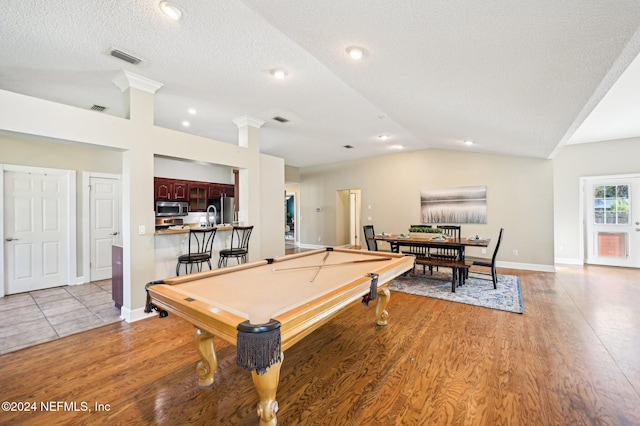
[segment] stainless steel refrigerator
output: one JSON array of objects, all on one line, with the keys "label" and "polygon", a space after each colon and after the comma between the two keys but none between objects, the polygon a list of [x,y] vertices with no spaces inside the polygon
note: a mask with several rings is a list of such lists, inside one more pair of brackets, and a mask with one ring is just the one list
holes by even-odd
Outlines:
[{"label": "stainless steel refrigerator", "polygon": [[213,204],[216,208],[217,212],[216,221],[217,224],[231,224],[235,219],[235,204],[234,197],[221,197],[214,200]]}]

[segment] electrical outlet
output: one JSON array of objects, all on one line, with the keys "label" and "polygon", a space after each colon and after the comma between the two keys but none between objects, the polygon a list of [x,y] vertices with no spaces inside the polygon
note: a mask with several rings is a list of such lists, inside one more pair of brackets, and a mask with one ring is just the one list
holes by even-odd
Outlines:
[{"label": "electrical outlet", "polygon": [[487,253],[487,249],[486,248],[482,248],[481,251],[482,254],[486,254]]},{"label": "electrical outlet", "polygon": [[513,254],[514,256],[518,256],[518,251],[517,249],[513,249]]}]

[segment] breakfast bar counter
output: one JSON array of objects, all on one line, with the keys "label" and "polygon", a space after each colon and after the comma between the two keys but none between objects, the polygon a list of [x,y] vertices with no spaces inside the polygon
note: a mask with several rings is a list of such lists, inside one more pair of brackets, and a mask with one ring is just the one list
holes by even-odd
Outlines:
[{"label": "breakfast bar counter", "polygon": [[[160,279],[176,276],[176,266],[179,256],[188,253],[189,225],[183,225],[183,229],[169,229],[157,230],[154,235],[155,265],[154,279]],[[216,234],[214,238],[211,262],[214,269],[218,263],[219,255],[220,250],[229,248],[230,243],[232,226],[221,226],[216,226]],[[201,229],[200,224],[194,224],[190,227]],[[203,270],[208,270],[206,263]]]}]

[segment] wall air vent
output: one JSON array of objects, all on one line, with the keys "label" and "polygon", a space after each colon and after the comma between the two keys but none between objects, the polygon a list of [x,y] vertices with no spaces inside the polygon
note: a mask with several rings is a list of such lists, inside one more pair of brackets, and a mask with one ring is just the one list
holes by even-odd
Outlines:
[{"label": "wall air vent", "polygon": [[97,105],[94,104],[90,109],[90,110],[100,112],[102,112],[107,109],[107,108],[103,106]]},{"label": "wall air vent", "polygon": [[355,148],[351,145],[345,145],[342,147],[349,149]]},{"label": "wall air vent", "polygon": [[289,122],[289,120],[285,118],[278,116],[274,117],[273,116],[273,120],[283,123],[285,123]]},{"label": "wall air vent", "polygon": [[142,61],[142,60],[122,51],[117,49],[111,49],[109,53],[112,56],[134,65],[136,65]]}]

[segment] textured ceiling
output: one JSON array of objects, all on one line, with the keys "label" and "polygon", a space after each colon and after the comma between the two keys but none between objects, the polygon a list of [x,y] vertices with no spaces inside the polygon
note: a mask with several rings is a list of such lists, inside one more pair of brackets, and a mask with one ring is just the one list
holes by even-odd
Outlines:
[{"label": "textured ceiling", "polygon": [[[434,148],[467,150],[547,158],[562,144],[596,140],[570,139],[586,118],[597,120],[594,109],[640,51],[640,3],[636,0],[554,0],[518,2],[511,0],[408,1],[386,0],[317,1],[269,0],[174,0],[183,11],[182,20],[172,22],[159,12],[157,0],[76,1],[4,0],[5,11],[0,18],[0,88],[87,109],[96,104],[108,107],[103,113],[122,117],[121,92],[111,81],[122,68],[164,84],[156,95],[156,125],[236,144],[238,130],[231,120],[247,114],[267,121],[262,130],[262,152],[284,158],[287,164],[300,167],[391,153],[400,145],[407,151]],[[139,66],[131,65],[107,55],[113,46],[144,60]],[[351,60],[344,49],[353,45],[363,46],[367,53],[359,63]],[[268,71],[281,66],[289,73],[283,81],[275,80]],[[470,149],[461,143],[467,138],[476,142]],[[273,121],[274,115],[288,118],[288,123]],[[376,137],[382,133],[392,136],[385,142]],[[195,116],[188,115],[189,107],[198,110]],[[180,124],[185,119],[192,124],[186,129]],[[579,131],[595,134],[585,126]]]}]

